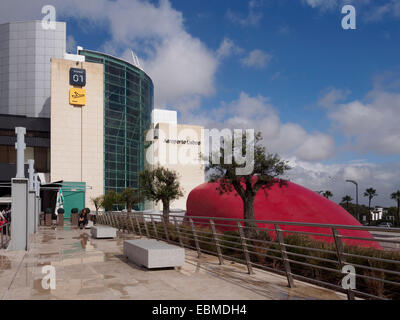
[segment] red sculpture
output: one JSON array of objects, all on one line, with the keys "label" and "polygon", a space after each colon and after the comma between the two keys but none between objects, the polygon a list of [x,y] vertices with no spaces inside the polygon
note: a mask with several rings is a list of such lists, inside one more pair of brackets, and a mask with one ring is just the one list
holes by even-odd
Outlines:
[{"label": "red sculpture", "polygon": [[[339,205],[323,197],[317,193],[294,183],[288,182],[286,186],[280,187],[278,183],[267,190],[267,197],[262,189],[259,191],[255,200],[255,219],[260,220],[289,222],[315,223],[322,224],[331,224],[351,226],[361,226],[361,224],[350,214]],[[229,194],[221,194],[217,191],[218,183],[205,183],[192,190],[187,200],[187,216],[230,218],[243,219],[243,202],[234,190]],[[332,235],[332,230],[328,228],[308,226],[295,226],[280,224],[281,230],[292,231],[300,231],[318,233]],[[376,248],[381,249],[381,246],[375,241],[352,239],[343,239],[344,243],[351,245]],[[372,235],[366,231],[342,229],[338,228],[339,233],[344,236],[368,238],[373,239]],[[216,226],[220,231],[237,230],[236,222],[232,222],[219,220],[217,223],[223,223],[227,226]],[[322,236],[313,236],[313,238],[329,242],[333,242],[332,236],[328,237]],[[258,228],[269,228],[273,229],[273,224],[263,223],[259,223]],[[199,219],[193,219],[197,224],[207,222]]]}]

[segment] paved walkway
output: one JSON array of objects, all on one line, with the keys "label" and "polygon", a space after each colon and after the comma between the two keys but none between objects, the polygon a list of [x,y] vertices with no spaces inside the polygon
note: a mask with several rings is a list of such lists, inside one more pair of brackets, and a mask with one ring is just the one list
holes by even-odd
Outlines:
[{"label": "paved walkway", "polygon": [[[179,269],[147,270],[130,263],[123,257],[123,240],[135,238],[131,235],[121,234],[117,240],[102,240],[92,239],[88,230],[73,229],[67,226],[62,228],[48,227],[41,227],[38,233],[34,235],[28,252],[7,252],[0,249],[0,299],[76,299],[80,300],[95,299],[130,299],[151,300],[161,299],[183,300],[206,299],[215,300],[238,299],[242,300],[311,299],[347,299],[344,295],[332,291],[296,281],[296,288],[289,289],[285,277],[255,269],[255,275],[248,275],[244,266],[226,261],[226,265],[220,266],[216,257],[208,256],[198,259],[196,252],[187,249],[185,266]],[[42,289],[42,266],[51,265],[56,268],[56,290],[46,290]]]}]

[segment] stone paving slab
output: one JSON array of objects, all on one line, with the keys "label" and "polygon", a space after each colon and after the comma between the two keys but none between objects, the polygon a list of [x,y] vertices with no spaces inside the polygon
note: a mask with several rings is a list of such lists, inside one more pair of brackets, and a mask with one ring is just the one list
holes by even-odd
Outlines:
[{"label": "stone paving slab", "polygon": [[[40,227],[38,233],[33,237],[29,252],[12,252],[0,251],[0,299],[12,299],[47,300],[57,299],[102,300],[127,300],[131,299],[150,300],[219,300],[236,299],[241,300],[314,299],[347,299],[344,295],[333,291],[296,281],[296,288],[288,289],[286,278],[275,274],[256,269],[254,275],[248,275],[244,265],[228,262],[224,265],[219,265],[216,257],[204,254],[199,260],[195,251],[185,249],[185,263],[183,267],[173,269],[147,270],[128,261],[123,254],[123,240],[138,239],[132,235],[120,234],[117,239],[92,239],[89,230],[82,230],[68,226],[60,227],[52,227]],[[42,289],[42,267],[46,265],[54,266],[56,271],[56,289]]]}]

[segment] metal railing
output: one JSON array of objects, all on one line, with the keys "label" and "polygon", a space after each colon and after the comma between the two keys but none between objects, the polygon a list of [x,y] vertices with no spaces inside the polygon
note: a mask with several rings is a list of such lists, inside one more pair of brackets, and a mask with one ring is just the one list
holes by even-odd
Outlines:
[{"label": "metal railing", "polygon": [[[380,245],[389,243],[400,248],[400,228],[385,228],[276,221],[235,219],[208,217],[194,217],[170,215],[167,221],[162,215],[137,212],[107,212],[98,214],[97,220],[98,224],[110,225],[123,232],[169,242],[197,251],[199,259],[203,252],[217,256],[220,264],[227,260],[234,261],[246,265],[249,274],[253,274],[253,267],[266,270],[286,276],[289,288],[295,286],[295,279],[332,289],[347,294],[348,300],[357,297],[369,299],[400,299],[400,250],[384,250]],[[344,273],[343,266],[350,266],[354,267],[356,284],[355,288],[342,285],[343,279],[349,273]],[[373,238],[368,232],[363,236],[346,235],[348,230],[373,231],[392,233],[392,238],[385,237]],[[376,249],[366,247],[365,243],[374,243]],[[357,241],[364,241],[363,245],[357,245]],[[307,232],[297,227],[306,228]],[[353,241],[351,245],[346,242]]]},{"label": "metal railing", "polygon": [[11,223],[7,223],[1,226],[0,227],[0,249],[6,249],[11,239],[11,231],[10,229]]}]

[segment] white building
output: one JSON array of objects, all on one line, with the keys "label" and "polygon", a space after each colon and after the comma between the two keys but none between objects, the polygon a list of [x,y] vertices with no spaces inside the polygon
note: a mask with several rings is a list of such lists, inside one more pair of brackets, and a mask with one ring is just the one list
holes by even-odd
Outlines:
[{"label": "white building", "polygon": [[[152,142],[151,146],[146,150],[146,168],[153,169],[160,166],[177,172],[184,196],[176,201],[172,202],[170,208],[173,210],[186,210],[186,201],[189,194],[195,187],[205,182],[205,167],[201,160],[201,156],[204,152],[204,128],[200,126],[177,124],[177,111],[174,111],[154,109],[152,113],[152,124],[147,136],[146,140]],[[153,208],[157,210],[162,210],[162,203],[154,204]],[[151,209],[151,205],[147,205],[146,208]]]},{"label": "white building", "polygon": [[373,210],[371,210],[371,219],[372,221],[381,220],[383,218],[384,210],[384,209],[380,207],[377,207]]}]

